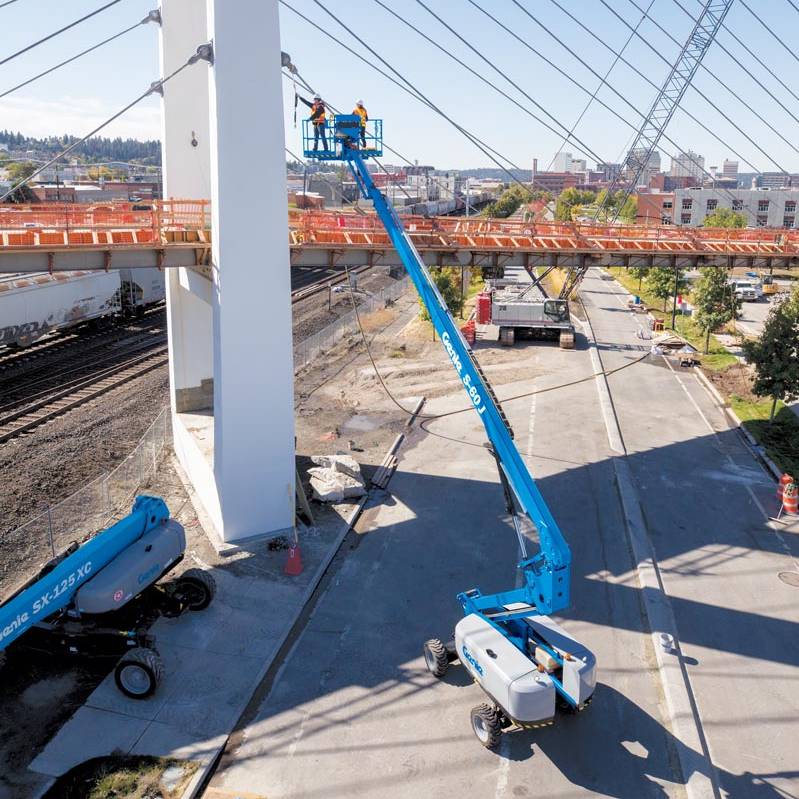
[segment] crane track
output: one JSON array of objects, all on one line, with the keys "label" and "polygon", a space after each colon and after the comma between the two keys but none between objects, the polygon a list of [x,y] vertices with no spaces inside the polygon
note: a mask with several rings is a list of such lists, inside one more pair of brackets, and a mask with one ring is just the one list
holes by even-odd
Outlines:
[{"label": "crane track", "polygon": [[3,443],[81,405],[94,399],[111,390],[166,364],[168,360],[168,346],[162,346],[156,351],[137,356],[121,364],[108,368],[89,377],[77,379],[70,385],[48,393],[46,397],[38,396],[33,402],[29,402],[0,417],[0,443]]}]

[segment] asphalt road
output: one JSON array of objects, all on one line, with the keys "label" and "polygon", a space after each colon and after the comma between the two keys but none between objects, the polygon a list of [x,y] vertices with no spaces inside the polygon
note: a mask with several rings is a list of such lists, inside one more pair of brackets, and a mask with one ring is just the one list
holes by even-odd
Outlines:
[{"label": "asphalt road", "polygon": [[[573,549],[572,608],[560,621],[598,654],[599,681],[593,705],[582,715],[559,717],[553,728],[507,734],[498,753],[482,749],[469,729],[468,712],[485,698],[456,665],[440,683],[425,672],[420,645],[429,636],[447,637],[459,617],[456,592],[476,585],[489,592],[514,586],[515,545],[480,422],[471,412],[438,420],[411,435],[386,499],[361,517],[357,541],[312,615],[237,749],[230,752],[211,784],[221,790],[281,798],[466,795],[477,797],[684,797],[678,742],[672,735],[621,512],[606,428],[592,379],[505,404],[518,444]],[[797,590],[777,580],[777,572],[793,568],[786,546],[765,523],[756,501],[767,503],[774,490],[691,375],[673,375],[662,358],[645,357],[649,344],[636,337],[637,319],[624,309],[617,285],[592,272],[583,287],[606,370],[629,364],[609,380],[632,472],[673,605],[714,767],[707,767],[729,797],[774,797],[797,793],[799,750],[797,746]],[[499,398],[570,383],[593,374],[583,337],[570,353],[545,344],[517,344],[519,359],[532,359],[539,376],[497,388]],[[457,395],[429,403],[426,413],[464,407],[464,397]]]}]

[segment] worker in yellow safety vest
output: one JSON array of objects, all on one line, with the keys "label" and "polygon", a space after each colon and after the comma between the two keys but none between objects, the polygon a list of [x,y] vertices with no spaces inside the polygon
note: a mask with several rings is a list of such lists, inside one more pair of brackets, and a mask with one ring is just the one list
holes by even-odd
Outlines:
[{"label": "worker in yellow safety vest", "polygon": [[328,149],[326,138],[326,108],[324,103],[319,95],[315,95],[312,102],[300,96],[298,96],[301,101],[312,110],[310,117],[314,130],[314,144],[313,151],[317,151],[320,137],[322,141],[322,145],[324,150]]},{"label": "worker in yellow safety vest", "polygon": [[366,148],[366,137],[365,133],[366,127],[366,123],[368,120],[368,114],[363,102],[363,100],[358,100],[352,114],[360,116],[360,134],[362,146]]}]

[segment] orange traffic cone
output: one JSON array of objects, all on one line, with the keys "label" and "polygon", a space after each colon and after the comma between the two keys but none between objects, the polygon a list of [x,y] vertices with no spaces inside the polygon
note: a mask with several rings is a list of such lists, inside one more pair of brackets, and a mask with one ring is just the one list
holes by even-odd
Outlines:
[{"label": "orange traffic cone", "polygon": [[297,576],[302,573],[303,567],[299,544],[295,543],[289,547],[288,559],[284,568],[284,573],[291,576]]}]

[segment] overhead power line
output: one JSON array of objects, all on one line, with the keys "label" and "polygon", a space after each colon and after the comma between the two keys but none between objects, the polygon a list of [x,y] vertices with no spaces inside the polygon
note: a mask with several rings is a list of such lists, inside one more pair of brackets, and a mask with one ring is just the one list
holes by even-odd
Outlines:
[{"label": "overhead power line", "polygon": [[111,1],[92,12],[78,19],[56,31],[34,42],[0,61],[0,66],[25,53],[45,42],[76,26],[81,23],[93,17],[112,6],[120,2],[122,0],[111,0]]},{"label": "overhead power line", "polygon": [[28,183],[46,169],[54,164],[120,117],[147,97],[154,93],[162,94],[164,85],[188,67],[202,60],[213,63],[213,46],[208,43],[199,46],[194,54],[182,65],[165,77],[152,83],[148,89],[123,108],[80,139],[76,141],[39,167],[29,175],[18,182],[4,194],[0,198],[0,204],[20,188]]},{"label": "overhead power line", "polygon": [[160,12],[154,9],[145,17],[135,24],[107,38],[69,58],[38,74],[0,94],[0,99],[5,97],[72,62],[88,54],[136,29],[142,25],[151,22],[158,22],[160,25]]}]

